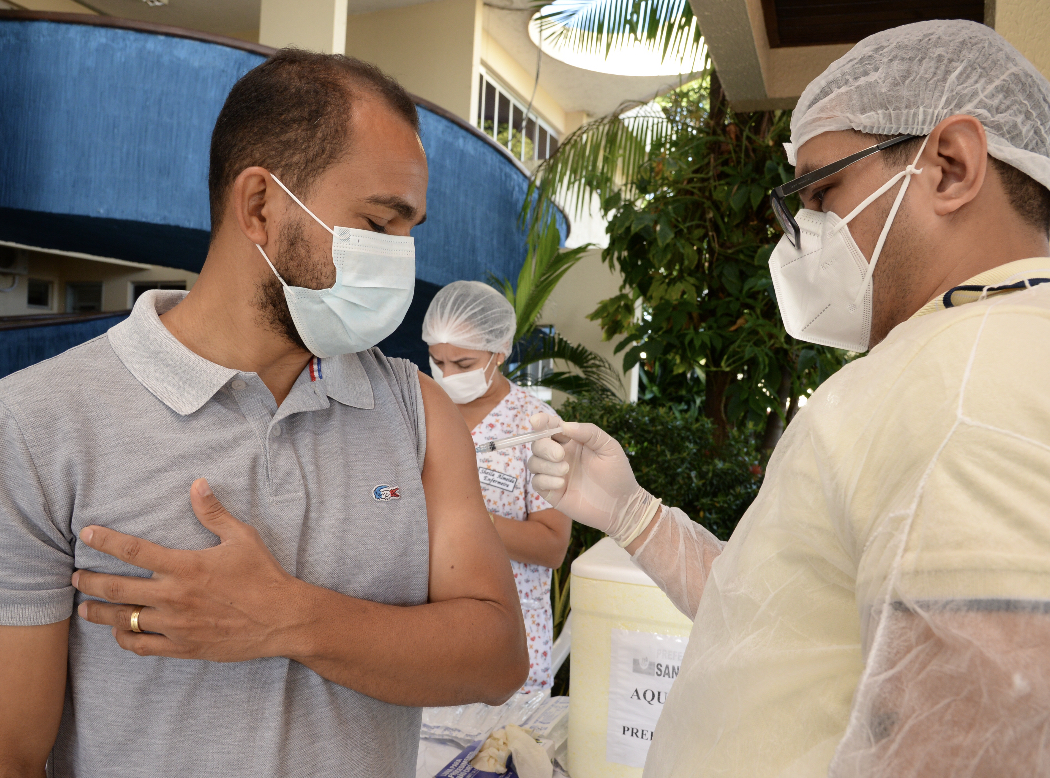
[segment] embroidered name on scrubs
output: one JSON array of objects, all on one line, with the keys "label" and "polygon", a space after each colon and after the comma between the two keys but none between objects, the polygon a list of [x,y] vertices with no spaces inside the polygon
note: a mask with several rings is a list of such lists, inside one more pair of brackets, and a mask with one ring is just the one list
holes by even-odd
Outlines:
[{"label": "embroidered name on scrubs", "polygon": [[494,487],[509,492],[513,491],[517,484],[517,478],[511,475],[488,469],[479,467],[478,469],[481,483],[483,486]]}]

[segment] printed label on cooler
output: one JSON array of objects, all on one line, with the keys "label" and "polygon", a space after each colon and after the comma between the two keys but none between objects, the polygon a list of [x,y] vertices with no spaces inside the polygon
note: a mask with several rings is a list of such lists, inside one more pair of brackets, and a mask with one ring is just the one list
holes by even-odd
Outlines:
[{"label": "printed label on cooler", "polygon": [[674,680],[679,673],[688,638],[668,635],[612,629],[606,756],[607,761],[633,767],[643,768],[657,722]]}]

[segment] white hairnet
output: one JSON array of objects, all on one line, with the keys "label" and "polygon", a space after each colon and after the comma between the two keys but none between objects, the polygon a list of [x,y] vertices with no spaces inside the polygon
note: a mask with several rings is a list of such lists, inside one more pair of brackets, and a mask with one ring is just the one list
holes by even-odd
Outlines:
[{"label": "white hairnet", "polygon": [[501,293],[486,284],[475,281],[456,281],[442,288],[434,297],[424,317],[422,332],[422,338],[428,345],[446,343],[463,348],[509,355],[516,327],[516,315],[513,306]]},{"label": "white hairnet", "polygon": [[880,32],[861,41],[808,86],[799,100],[791,121],[791,144],[786,144],[790,163],[795,164],[795,150],[811,138],[828,131],[854,130],[877,135],[927,135],[939,122],[950,115],[963,114],[977,118],[986,130],[989,155],[1018,169],[1050,189],[1050,83],[1023,56],[1000,35],[985,25],[965,20],[940,20],[911,24]]}]

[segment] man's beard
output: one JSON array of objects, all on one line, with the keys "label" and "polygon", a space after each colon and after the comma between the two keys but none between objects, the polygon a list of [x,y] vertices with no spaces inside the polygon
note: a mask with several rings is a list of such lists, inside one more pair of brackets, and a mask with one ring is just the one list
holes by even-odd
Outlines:
[{"label": "man's beard", "polygon": [[[322,263],[311,260],[309,243],[305,240],[302,219],[292,219],[283,226],[278,236],[277,249],[270,259],[288,285],[316,289],[329,288],[333,283],[319,267]],[[296,327],[288,306],[283,286],[278,278],[271,273],[258,285],[255,303],[264,326],[305,351],[309,351]]]}]

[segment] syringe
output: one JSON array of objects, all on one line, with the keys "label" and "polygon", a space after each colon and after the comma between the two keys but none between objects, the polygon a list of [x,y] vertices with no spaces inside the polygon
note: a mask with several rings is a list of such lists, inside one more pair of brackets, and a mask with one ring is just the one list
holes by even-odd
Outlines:
[{"label": "syringe", "polygon": [[499,440],[486,442],[480,445],[476,446],[476,453],[481,454],[528,443],[560,433],[562,430],[561,425],[553,428],[526,433],[509,437]]}]

